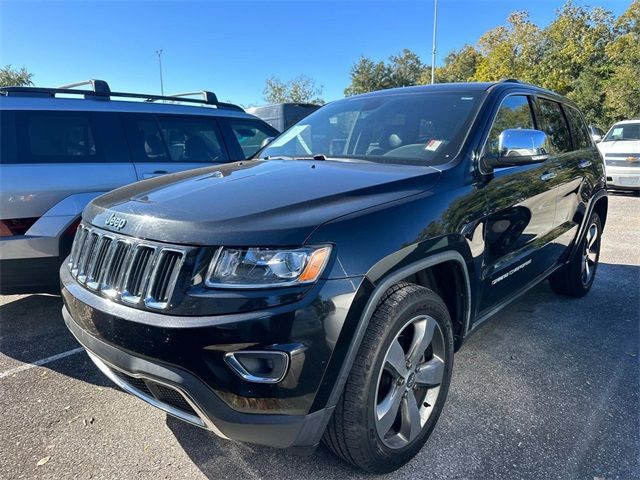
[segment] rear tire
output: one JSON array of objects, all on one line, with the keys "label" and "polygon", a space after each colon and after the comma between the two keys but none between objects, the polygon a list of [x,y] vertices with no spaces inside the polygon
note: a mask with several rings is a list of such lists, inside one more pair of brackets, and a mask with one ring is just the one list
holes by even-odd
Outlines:
[{"label": "rear tire", "polygon": [[568,264],[555,272],[549,277],[550,286],[556,293],[568,296],[578,297],[582,297],[588,293],[594,282],[599,259],[602,232],[601,221],[597,213],[593,212],[589,220],[586,233],[580,244],[578,250]]},{"label": "rear tire", "polygon": [[322,440],[333,453],[363,470],[374,473],[388,473],[404,465],[415,456],[425,443],[436,424],[447,396],[453,365],[453,333],[449,313],[442,299],[429,289],[411,283],[399,283],[388,290],[380,301],[366,331],[344,390]]}]

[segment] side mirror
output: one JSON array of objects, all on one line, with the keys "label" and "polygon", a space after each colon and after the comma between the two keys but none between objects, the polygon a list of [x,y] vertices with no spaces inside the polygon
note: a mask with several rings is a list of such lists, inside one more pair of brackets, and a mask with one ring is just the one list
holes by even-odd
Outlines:
[{"label": "side mirror", "polygon": [[261,142],[260,147],[261,148],[263,148],[270,144],[273,141],[275,137],[267,137]]},{"label": "side mirror", "polygon": [[489,157],[484,160],[489,167],[496,168],[523,165],[542,162],[549,158],[548,149],[548,139],[546,134],[540,130],[528,129],[507,129],[500,133],[498,146],[499,154],[498,158]]},{"label": "side mirror", "polygon": [[592,134],[592,139],[593,139],[595,143],[600,143],[602,140],[602,136],[597,134]]}]

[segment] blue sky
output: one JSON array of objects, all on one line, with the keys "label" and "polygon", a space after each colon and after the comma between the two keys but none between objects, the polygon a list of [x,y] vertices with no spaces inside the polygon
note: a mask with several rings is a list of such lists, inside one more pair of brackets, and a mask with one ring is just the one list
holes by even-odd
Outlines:
[{"label": "blue sky", "polygon": [[[0,63],[26,67],[35,74],[34,79],[38,86],[53,86],[89,78],[108,80],[113,90],[160,93],[156,49],[164,49],[163,58],[165,94],[205,89],[215,91],[220,99],[245,105],[261,103],[265,79],[274,75],[286,80],[302,73],[314,78],[324,88],[322,96],[326,101],[340,98],[349,82],[349,69],[361,54],[380,60],[407,47],[417,52],[427,64],[430,60],[434,0],[408,1],[232,1],[46,1],[0,1]],[[437,65],[451,49],[476,41],[483,32],[504,22],[510,11],[527,10],[538,25],[547,25],[564,0],[439,0]],[[629,6],[631,0],[576,0],[578,4],[601,5],[619,15]]]}]

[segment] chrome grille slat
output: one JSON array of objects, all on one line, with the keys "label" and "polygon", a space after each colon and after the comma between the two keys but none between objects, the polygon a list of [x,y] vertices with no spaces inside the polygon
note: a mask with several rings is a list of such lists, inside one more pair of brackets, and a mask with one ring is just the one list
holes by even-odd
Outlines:
[{"label": "chrome grille slat", "polygon": [[168,249],[163,249],[159,253],[149,284],[145,300],[145,305],[151,308],[162,309],[167,307],[172,297],[179,273],[182,267],[184,259],[184,252],[178,250]]},{"label": "chrome grille slat", "polygon": [[94,253],[95,247],[97,243],[99,236],[98,234],[93,232],[89,232],[85,241],[82,249],[79,255],[78,269],[77,276],[77,281],[80,283],[85,283],[87,276],[87,271],[92,258]]},{"label": "chrome grille slat", "polygon": [[111,257],[102,281],[101,291],[110,297],[114,297],[121,291],[123,278],[126,270],[124,267],[132,247],[130,242],[122,240],[117,240],[114,245]]},{"label": "chrome grille slat", "polygon": [[184,248],[167,246],[153,242],[138,241],[118,234],[101,230],[91,226],[81,225],[75,237],[68,265],[71,274],[79,283],[103,296],[132,305],[142,305],[155,309],[164,309],[169,306],[189,247]]},{"label": "chrome grille slat", "polygon": [[88,272],[86,286],[94,290],[97,289],[100,284],[101,279],[104,274],[104,263],[114,238],[107,235],[103,235],[99,238]]},{"label": "chrome grille slat", "polygon": [[72,276],[76,277],[77,273],[80,259],[88,234],[88,229],[84,228],[78,228],[72,249],[71,256],[70,269]]}]

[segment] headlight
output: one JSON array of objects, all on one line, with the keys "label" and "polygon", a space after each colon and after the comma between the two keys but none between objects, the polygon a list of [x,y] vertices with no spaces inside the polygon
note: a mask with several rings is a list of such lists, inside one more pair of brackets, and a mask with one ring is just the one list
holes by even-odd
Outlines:
[{"label": "headlight", "polygon": [[262,288],[294,285],[312,283],[317,280],[325,267],[330,255],[331,246],[305,247],[294,249],[249,248],[243,249],[221,247],[216,253],[209,268],[205,283],[207,287],[228,288]]}]

